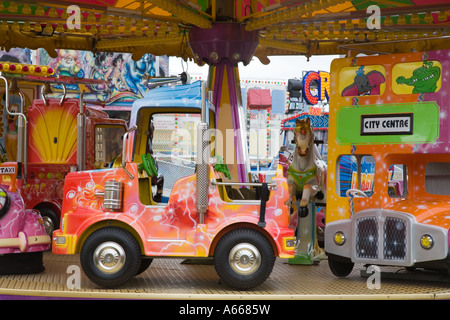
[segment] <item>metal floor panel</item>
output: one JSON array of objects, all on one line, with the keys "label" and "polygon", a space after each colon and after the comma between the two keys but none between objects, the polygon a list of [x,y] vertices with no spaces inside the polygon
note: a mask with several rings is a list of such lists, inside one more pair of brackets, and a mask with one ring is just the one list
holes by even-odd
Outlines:
[{"label": "metal floor panel", "polygon": [[381,278],[380,289],[367,289],[367,279],[359,276],[363,266],[356,266],[352,273],[346,278],[338,278],[334,277],[328,267],[327,261],[323,260],[317,265],[310,266],[292,265],[287,264],[287,260],[277,259],[274,269],[270,277],[261,285],[253,290],[243,291],[236,291],[221,283],[212,264],[182,264],[183,259],[155,259],[149,269],[118,289],[101,289],[94,284],[81,272],[81,288],[77,290],[70,290],[67,285],[67,281],[71,274],[67,272],[67,268],[72,265],[80,266],[78,255],[70,256],[54,255],[47,251],[44,255],[44,262],[46,269],[43,273],[34,275],[14,275],[0,276],[0,295],[18,295],[36,297],[122,299],[248,299],[254,300],[263,299],[281,299],[285,300],[298,299],[450,299],[450,284],[441,282],[417,281],[390,279]]}]

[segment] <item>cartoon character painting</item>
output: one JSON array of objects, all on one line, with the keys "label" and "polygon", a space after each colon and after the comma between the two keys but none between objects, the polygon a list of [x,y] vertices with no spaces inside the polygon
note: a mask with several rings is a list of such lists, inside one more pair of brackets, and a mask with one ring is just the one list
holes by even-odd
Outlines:
[{"label": "cartoon character painting", "polygon": [[91,79],[104,80],[106,84],[99,84],[91,87],[96,93],[97,99],[101,101],[116,100],[124,97],[124,94],[135,99],[143,96],[148,89],[144,82],[146,76],[156,76],[156,72],[154,67],[155,61],[155,56],[148,54],[144,55],[140,60],[134,62],[131,58],[125,59],[125,54],[115,54],[107,52],[97,54],[94,65],[91,72]]},{"label": "cartoon character painting", "polygon": [[405,78],[404,76],[399,76],[396,80],[397,84],[402,85],[413,86],[412,93],[429,93],[436,92],[437,88],[437,83],[439,79],[441,74],[441,70],[438,66],[434,66],[432,61],[427,61],[425,60],[422,66],[418,68],[413,71],[413,75],[409,78]]},{"label": "cartoon character painting", "polygon": [[58,57],[54,66],[60,76],[84,78],[84,71],[81,64],[79,60],[79,55],[78,51],[74,50],[69,50],[63,49],[58,51]]},{"label": "cartoon character painting", "polygon": [[126,68],[126,77],[125,75],[126,82],[130,89],[136,94],[143,96],[148,89],[144,83],[145,77],[152,77],[156,76],[156,71],[155,64],[156,60],[155,56],[149,54],[145,54],[140,60],[136,61],[128,61],[125,66]]},{"label": "cartoon character painting", "polygon": [[380,95],[380,85],[385,82],[385,77],[381,72],[374,70],[365,73],[364,66],[360,66],[356,71],[356,75],[354,78],[354,82],[348,86],[344,88],[342,92],[342,96],[352,96],[375,95]]},{"label": "cartoon character painting", "polygon": [[[131,54],[127,53],[98,52],[94,54],[91,52],[71,50],[59,50],[57,59],[53,59],[43,50],[39,50],[38,56],[40,65],[47,65],[53,67],[56,71],[56,75],[93,79],[102,82],[85,86],[89,89],[84,95],[84,99],[87,101],[93,100],[103,102],[109,105],[113,105],[125,106],[142,97],[149,89],[145,81],[148,77],[163,76],[167,73],[168,65],[168,57],[156,57],[150,54],[145,54],[139,61],[134,61]],[[66,87],[67,91],[76,96],[80,91],[79,84],[68,84]],[[63,87],[55,86],[52,88],[61,91]]]},{"label": "cartoon character painting", "polygon": [[96,80],[104,80],[105,83],[98,84],[91,86],[92,91],[96,93],[96,98],[100,101],[107,101],[110,97],[110,92],[109,87],[107,84],[108,79],[110,78],[113,71],[112,64],[111,64],[113,57],[113,53],[105,53],[103,52],[96,55],[94,67],[92,69],[90,78]]},{"label": "cartoon character painting", "polygon": [[113,70],[110,82],[111,83],[111,87],[113,91],[123,92],[124,91],[129,91],[131,90],[127,84],[126,81],[125,76],[124,59],[123,54],[118,54],[112,61]]}]

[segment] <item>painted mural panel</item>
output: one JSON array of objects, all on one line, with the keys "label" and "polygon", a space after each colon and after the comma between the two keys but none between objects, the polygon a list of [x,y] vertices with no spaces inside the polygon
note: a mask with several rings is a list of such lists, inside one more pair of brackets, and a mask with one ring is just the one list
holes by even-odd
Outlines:
[{"label": "painted mural panel", "polygon": [[392,70],[393,75],[392,78],[392,88],[395,94],[427,93],[431,93],[439,91],[441,87],[441,80],[442,66],[439,61],[425,61],[400,63],[395,65]]},{"label": "painted mural panel", "polygon": [[376,95],[383,94],[385,89],[385,68],[380,65],[373,65],[369,66],[365,65],[343,68],[340,72],[340,78],[341,80],[339,84],[340,91],[342,96],[353,96]]},{"label": "painted mural panel", "polygon": [[[95,55],[91,52],[62,49],[58,51],[58,57],[54,59],[50,58],[44,50],[38,50],[38,58],[39,64],[53,67],[56,71],[57,75],[92,79],[104,81],[102,84],[86,85],[88,91],[84,96],[85,100],[92,101],[98,101],[108,105],[131,106],[132,102],[142,97],[149,88],[146,81],[147,77],[164,76],[168,74],[168,57],[159,57],[149,54],[145,54],[139,61],[134,61],[129,53],[122,53],[100,52]],[[80,92],[80,85],[74,84],[67,87],[69,92]]]}]

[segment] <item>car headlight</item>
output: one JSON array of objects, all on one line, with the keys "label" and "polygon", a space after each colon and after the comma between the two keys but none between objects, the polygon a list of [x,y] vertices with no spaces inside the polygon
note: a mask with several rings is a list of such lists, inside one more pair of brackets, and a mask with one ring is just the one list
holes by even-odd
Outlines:
[{"label": "car headlight", "polygon": [[346,237],[344,233],[340,231],[339,231],[334,234],[333,239],[336,244],[340,246],[344,244],[346,241]]},{"label": "car headlight", "polygon": [[422,237],[420,239],[420,244],[422,248],[427,249],[431,249],[433,247],[434,243],[434,241],[430,234],[424,234],[426,235],[422,235]]}]

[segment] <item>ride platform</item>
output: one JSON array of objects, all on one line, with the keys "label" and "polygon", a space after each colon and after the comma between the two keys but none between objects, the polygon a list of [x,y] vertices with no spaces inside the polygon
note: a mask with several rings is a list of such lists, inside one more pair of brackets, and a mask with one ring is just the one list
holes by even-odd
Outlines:
[{"label": "ride platform", "polygon": [[[405,277],[406,270],[398,268],[388,268],[389,277],[383,277],[386,268],[382,269],[382,274],[378,289],[370,289],[367,282],[374,283],[362,265],[357,265],[347,278],[336,278],[330,271],[326,259],[315,265],[289,265],[287,259],[277,259],[272,274],[263,284],[252,290],[237,291],[221,283],[210,260],[188,263],[182,259],[155,259],[147,270],[118,289],[104,289],[97,286],[86,277],[81,268],[78,255],[67,256],[55,255],[45,251],[44,256],[45,271],[39,274],[27,275],[8,275],[0,276],[0,299],[142,299],[165,300],[271,300],[334,299],[338,300],[403,299],[427,299],[450,299],[450,283],[441,275],[427,277],[424,273],[416,279],[415,273],[411,273],[412,277]],[[76,283],[71,281],[76,266],[80,267],[79,289],[70,289],[68,283]],[[396,273],[400,275],[399,279],[391,276]]]}]

